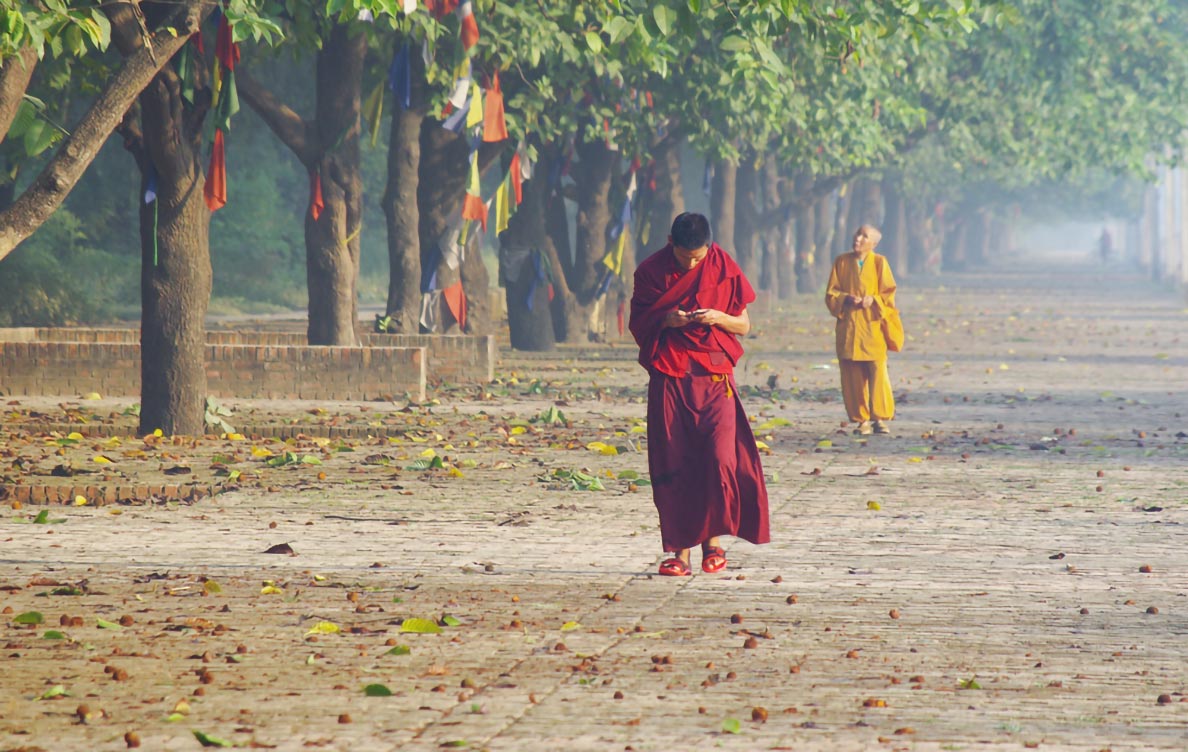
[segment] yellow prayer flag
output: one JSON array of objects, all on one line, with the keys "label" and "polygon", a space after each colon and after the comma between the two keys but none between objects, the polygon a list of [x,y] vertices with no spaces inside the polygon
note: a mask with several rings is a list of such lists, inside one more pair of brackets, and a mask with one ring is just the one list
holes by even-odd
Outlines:
[{"label": "yellow prayer flag", "polygon": [[495,197],[496,211],[496,231],[497,235],[507,229],[510,220],[509,199],[507,184],[506,181],[501,183]]},{"label": "yellow prayer flag", "polygon": [[477,150],[471,154],[470,163],[470,170],[466,192],[471,195],[476,196],[481,196],[481,177],[478,162],[478,155]]},{"label": "yellow prayer flag", "polygon": [[[472,82],[471,87],[470,107],[466,121],[466,129],[468,130],[482,125],[484,117],[484,108],[481,90],[477,82]],[[473,195],[479,195],[476,190]]]}]

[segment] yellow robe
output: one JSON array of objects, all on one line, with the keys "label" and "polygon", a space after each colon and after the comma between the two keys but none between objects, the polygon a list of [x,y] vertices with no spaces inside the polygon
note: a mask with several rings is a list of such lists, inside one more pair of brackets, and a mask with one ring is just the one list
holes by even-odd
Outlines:
[{"label": "yellow robe", "polygon": [[[887,349],[881,327],[882,311],[895,308],[895,282],[889,265],[883,256],[871,251],[860,268],[857,253],[850,252],[840,256],[835,260],[827,288],[825,302],[830,312],[836,319],[836,352],[839,359],[843,397],[849,418],[856,422],[891,420],[894,416],[894,400],[886,365]],[[847,295],[872,296],[875,300],[870,310],[845,304]]]}]

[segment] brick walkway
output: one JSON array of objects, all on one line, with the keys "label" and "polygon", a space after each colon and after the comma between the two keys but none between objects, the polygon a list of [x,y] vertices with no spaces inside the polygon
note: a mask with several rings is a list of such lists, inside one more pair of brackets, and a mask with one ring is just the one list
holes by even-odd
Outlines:
[{"label": "brick walkway", "polygon": [[[503,379],[544,377],[564,395],[569,432],[528,431],[493,449],[482,414],[533,416],[557,400],[528,390],[441,405],[438,449],[473,461],[460,478],[398,473],[396,489],[351,479],[363,452],[340,456],[341,481],[306,489],[233,493],[191,505],[50,509],[61,525],[29,525],[27,508],[0,521],[0,642],[0,749],[122,749],[129,730],[149,749],[198,749],[192,730],[282,749],[668,750],[673,749],[1186,749],[1188,740],[1188,316],[1184,301],[1125,272],[1050,266],[905,282],[900,301],[912,340],[891,367],[901,405],[894,436],[859,440],[842,427],[830,325],[816,299],[751,311],[759,327],[739,381],[752,386],[745,403],[766,444],[775,541],[764,548],[731,541],[727,572],[675,581],[652,576],[660,551],[648,490],[606,477],[604,492],[559,491],[546,477],[557,468],[647,472],[643,452],[605,456],[580,448],[593,439],[634,448],[644,382],[629,347],[537,357],[503,354]],[[457,617],[440,635],[402,634],[399,619]],[[42,611],[47,624],[29,630],[9,623],[14,615]],[[85,596],[46,595],[51,582],[82,584]],[[263,556],[265,547],[289,542],[297,556]],[[341,634],[307,635],[320,620],[341,626]],[[361,687],[382,682],[394,696],[366,697]],[[60,684],[72,697],[36,700]],[[84,626],[59,626],[62,615],[84,617]],[[218,583],[220,592],[202,597],[204,577]],[[43,640],[46,629],[64,632],[69,640]],[[96,628],[127,615],[123,630]],[[410,647],[409,655],[384,654],[395,644]],[[167,721],[183,697],[189,709]]]}]

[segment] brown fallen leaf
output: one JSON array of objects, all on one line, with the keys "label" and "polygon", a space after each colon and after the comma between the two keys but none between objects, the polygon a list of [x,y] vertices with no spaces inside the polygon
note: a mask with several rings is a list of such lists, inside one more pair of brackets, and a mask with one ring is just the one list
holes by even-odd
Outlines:
[{"label": "brown fallen leaf", "polygon": [[288,543],[282,543],[271,546],[262,553],[269,554],[282,554],[295,555],[295,552]]}]

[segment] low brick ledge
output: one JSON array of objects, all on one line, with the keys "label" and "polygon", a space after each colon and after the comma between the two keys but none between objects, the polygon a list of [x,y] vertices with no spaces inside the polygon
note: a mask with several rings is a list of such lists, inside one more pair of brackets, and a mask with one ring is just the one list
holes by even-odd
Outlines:
[{"label": "low brick ledge", "polygon": [[0,503],[18,502],[23,505],[40,506],[68,506],[73,504],[76,497],[81,496],[86,498],[89,506],[106,506],[118,504],[162,502],[194,502],[214,496],[222,490],[219,486],[204,484],[158,485],[58,485],[36,484],[0,484]]},{"label": "low brick ledge", "polygon": [[[389,435],[403,435],[403,429],[384,430],[368,426],[333,426],[313,424],[305,425],[273,424],[235,426],[236,432],[251,440],[296,438],[300,435],[313,438],[365,439],[371,437],[385,437]],[[55,434],[67,435],[76,432],[87,438],[141,437],[137,426],[104,424],[37,423],[23,424],[9,424],[4,427],[4,433],[9,435],[28,434],[34,435]]]}]

